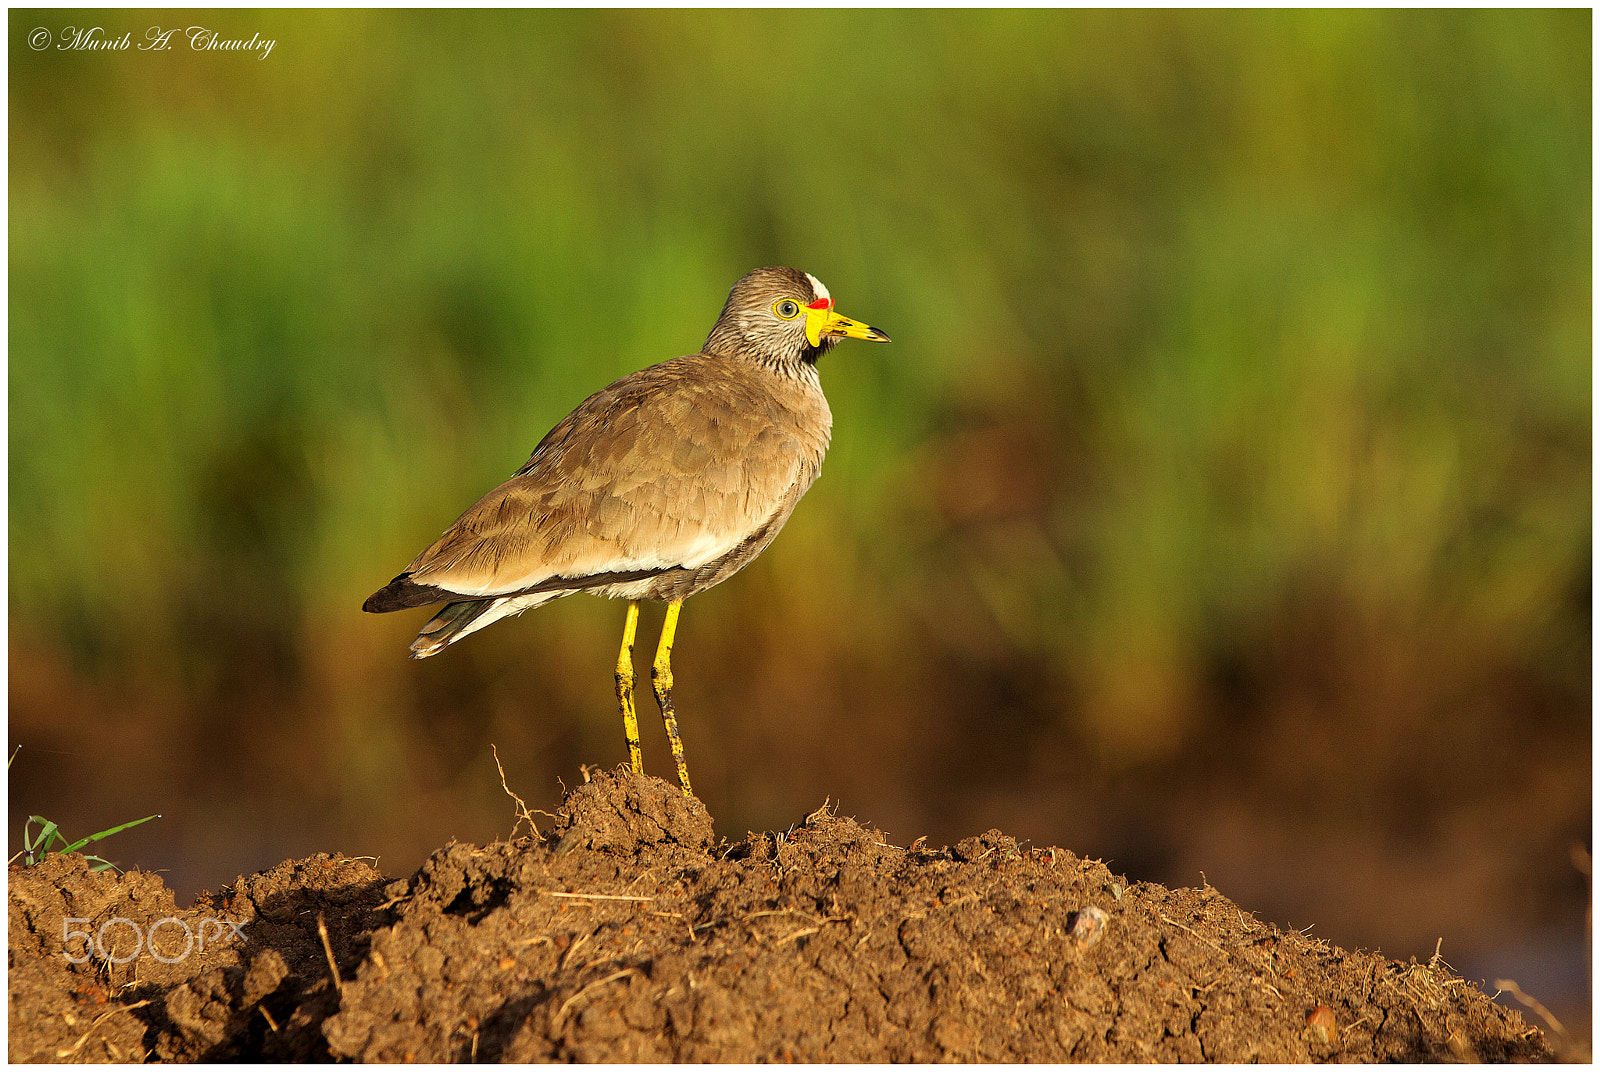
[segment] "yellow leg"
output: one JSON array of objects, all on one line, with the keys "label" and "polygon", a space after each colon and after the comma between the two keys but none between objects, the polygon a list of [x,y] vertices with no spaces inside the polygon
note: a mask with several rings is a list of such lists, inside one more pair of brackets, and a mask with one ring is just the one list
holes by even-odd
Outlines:
[{"label": "yellow leg", "polygon": [[652,681],[655,695],[663,717],[677,771],[685,796],[693,795],[687,770],[682,743],[679,734],[672,697],[673,678],[670,666],[670,656],[677,622],[682,605],[682,599],[669,602],[652,670]]},{"label": "yellow leg", "polygon": [[633,694],[635,678],[633,663],[633,650],[639,614],[639,603],[631,600],[628,607],[621,647],[615,673],[616,689],[624,723],[631,768],[636,773],[643,773],[642,755],[636,709]]}]

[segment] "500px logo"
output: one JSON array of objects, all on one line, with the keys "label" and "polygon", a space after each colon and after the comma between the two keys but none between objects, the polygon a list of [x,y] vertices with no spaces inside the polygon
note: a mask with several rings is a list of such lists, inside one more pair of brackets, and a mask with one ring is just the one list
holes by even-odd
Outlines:
[{"label": "500px logo", "polygon": [[[127,964],[144,952],[163,963],[178,963],[194,952],[204,952],[206,945],[243,937],[243,922],[207,917],[200,922],[198,938],[188,923],[175,917],[166,917],[149,924],[147,931],[133,921],[122,917],[113,917],[102,923],[96,932],[72,929],[74,924],[89,924],[90,918],[66,917],[63,921],[63,955],[69,963],[82,964],[94,956],[116,964]],[[115,953],[107,947],[107,931],[114,927],[126,928],[133,936],[133,951]],[[183,944],[180,952],[171,955],[170,950],[177,938],[175,928],[182,931]],[[83,939],[83,954],[75,957],[70,944],[77,938]],[[157,950],[158,931],[164,929],[162,945],[170,948],[162,951]],[[111,934],[113,948],[120,945],[121,930]]]}]

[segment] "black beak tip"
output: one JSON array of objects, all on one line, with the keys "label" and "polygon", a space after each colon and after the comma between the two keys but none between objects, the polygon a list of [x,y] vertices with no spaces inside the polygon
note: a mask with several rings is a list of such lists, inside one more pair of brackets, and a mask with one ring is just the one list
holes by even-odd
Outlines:
[{"label": "black beak tip", "polygon": [[890,337],[883,331],[874,327],[869,326],[869,330],[872,334],[873,341],[888,342],[892,341]]}]

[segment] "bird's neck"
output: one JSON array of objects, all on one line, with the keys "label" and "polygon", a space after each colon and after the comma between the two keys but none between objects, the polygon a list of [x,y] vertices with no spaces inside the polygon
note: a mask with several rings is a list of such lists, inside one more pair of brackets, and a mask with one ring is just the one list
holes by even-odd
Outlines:
[{"label": "bird's neck", "polygon": [[774,354],[742,339],[728,340],[713,336],[702,351],[710,356],[752,364],[783,377],[818,383],[817,361],[832,348],[835,340],[828,339],[818,346],[805,346],[797,352]]},{"label": "bird's neck", "polygon": [[784,379],[811,386],[820,389],[820,380],[815,357],[802,354],[798,360],[792,356],[777,358],[766,355],[741,355],[740,359],[756,365],[768,372]]}]

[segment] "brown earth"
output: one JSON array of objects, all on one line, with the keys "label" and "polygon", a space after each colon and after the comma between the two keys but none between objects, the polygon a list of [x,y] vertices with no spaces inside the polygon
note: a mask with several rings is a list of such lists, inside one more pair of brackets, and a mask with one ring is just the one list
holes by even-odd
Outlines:
[{"label": "brown earth", "polygon": [[[654,777],[601,773],[569,794],[552,830],[481,847],[450,843],[410,878],[391,882],[362,859],[323,855],[283,863],[179,909],[159,876],[90,872],[77,855],[10,870],[10,1056],[13,1061],[259,1060],[1194,1061],[1553,1060],[1542,1034],[1441,963],[1398,963],[1261,923],[1210,887],[1175,889],[1134,882],[1061,849],[1028,847],[995,830],[942,849],[892,847],[880,833],[822,807],[791,829],[717,844],[704,805]],[[64,931],[95,933],[108,957],[84,956],[86,941]]]}]

